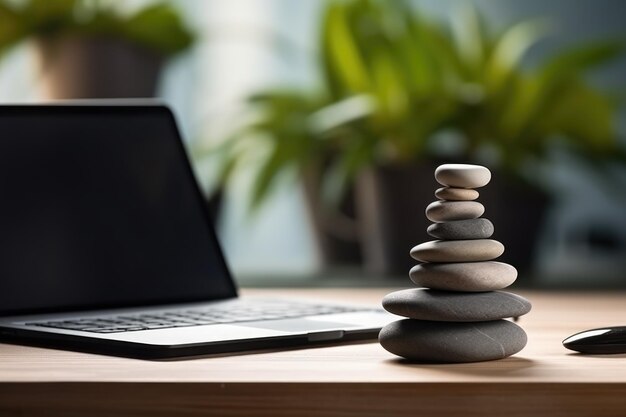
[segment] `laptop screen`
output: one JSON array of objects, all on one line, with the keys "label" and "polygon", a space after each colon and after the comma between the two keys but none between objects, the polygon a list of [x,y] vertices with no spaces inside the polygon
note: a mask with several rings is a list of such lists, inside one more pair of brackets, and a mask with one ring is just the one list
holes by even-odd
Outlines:
[{"label": "laptop screen", "polygon": [[167,108],[160,106],[111,106],[46,105],[42,106],[0,106],[0,314],[7,314],[144,305],[223,298],[235,295],[235,289],[224,262],[183,148],[173,117]]}]

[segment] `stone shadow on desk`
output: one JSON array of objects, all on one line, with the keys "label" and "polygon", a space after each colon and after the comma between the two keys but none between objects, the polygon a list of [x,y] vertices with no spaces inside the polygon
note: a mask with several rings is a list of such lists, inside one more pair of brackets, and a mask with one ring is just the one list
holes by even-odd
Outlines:
[{"label": "stone shadow on desk", "polygon": [[502,376],[531,376],[534,368],[538,365],[537,361],[522,357],[510,357],[503,359],[479,362],[457,363],[444,363],[422,362],[411,361],[401,358],[385,360],[385,362],[392,365],[406,368],[425,369],[445,373],[461,375]]}]

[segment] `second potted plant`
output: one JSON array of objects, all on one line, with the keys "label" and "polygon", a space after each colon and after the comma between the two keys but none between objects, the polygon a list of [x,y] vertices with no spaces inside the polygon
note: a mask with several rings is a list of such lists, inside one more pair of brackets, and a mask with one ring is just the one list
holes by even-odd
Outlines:
[{"label": "second potted plant", "polygon": [[48,98],[56,99],[81,98],[153,97],[163,60],[188,48],[193,43],[193,35],[174,8],[166,3],[150,5],[129,14],[121,11],[109,2],[78,0],[50,1],[46,0],[27,0],[23,2],[0,1],[0,52],[27,39],[33,39],[39,57],[41,73],[46,87]]},{"label": "second potted plant", "polygon": [[[523,21],[494,36],[476,9],[464,8],[456,25],[446,25],[424,18],[406,2],[357,0],[329,2],[322,18],[320,41],[320,89],[313,91],[287,91],[279,89],[264,92],[250,102],[261,112],[258,120],[243,129],[237,139],[227,144],[224,161],[227,174],[238,167],[248,151],[257,152],[262,148],[269,149],[258,173],[254,202],[261,201],[280,172],[292,169],[303,178],[315,171],[323,208],[336,207],[356,183],[356,211],[359,236],[367,269],[376,273],[405,273],[412,262],[406,252],[424,233],[423,208],[432,200],[433,168],[439,160],[485,163],[494,168],[501,183],[495,183],[483,194],[492,218],[509,239],[507,260],[523,268],[529,262],[546,198],[536,177],[527,175],[529,167],[544,162],[553,147],[563,145],[587,160],[623,159],[615,126],[616,103],[609,96],[586,82],[585,74],[621,53],[621,44],[604,42],[559,52],[530,70],[520,65],[528,49],[545,34],[543,22]],[[515,228],[524,219],[521,234]]]}]

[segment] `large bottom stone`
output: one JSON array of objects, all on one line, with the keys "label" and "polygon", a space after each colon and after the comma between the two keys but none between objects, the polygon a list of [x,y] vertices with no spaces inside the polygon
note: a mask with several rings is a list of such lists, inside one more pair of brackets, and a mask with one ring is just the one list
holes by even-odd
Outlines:
[{"label": "large bottom stone", "polygon": [[523,329],[511,322],[506,320],[467,323],[435,322],[409,319],[405,319],[387,324],[379,333],[379,342],[387,351],[412,361],[430,363],[452,363],[475,362],[502,359],[515,354],[523,349],[527,342],[527,336]]}]

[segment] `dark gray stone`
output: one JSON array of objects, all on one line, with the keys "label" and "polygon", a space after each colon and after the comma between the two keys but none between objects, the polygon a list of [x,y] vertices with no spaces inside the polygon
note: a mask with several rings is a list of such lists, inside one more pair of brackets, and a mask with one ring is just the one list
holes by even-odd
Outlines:
[{"label": "dark gray stone", "polygon": [[445,240],[462,240],[485,239],[491,237],[494,232],[494,226],[490,220],[483,218],[479,218],[475,219],[452,221],[444,223],[435,223],[430,225],[427,230],[428,234],[435,238]]},{"label": "dark gray stone", "polygon": [[412,281],[419,286],[439,290],[469,292],[479,292],[499,290],[509,286],[517,279],[517,270],[512,266],[503,262],[488,261],[484,262],[450,263],[423,263],[412,268],[409,274]]},{"label": "dark gray stone", "polygon": [[527,336],[523,329],[511,322],[504,320],[470,323],[447,323],[406,319],[387,324],[381,331],[379,335],[379,343],[389,352],[413,361],[432,363],[454,363],[475,362],[502,359],[521,351],[527,343]]},{"label": "dark gray stone", "polygon": [[523,297],[507,292],[498,291],[475,293],[467,293],[443,291],[428,289],[408,289],[390,293],[383,298],[382,305],[388,312],[413,319],[435,321],[458,322],[475,322],[495,320],[512,317],[522,316],[531,310],[531,303]]}]

